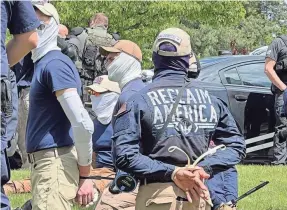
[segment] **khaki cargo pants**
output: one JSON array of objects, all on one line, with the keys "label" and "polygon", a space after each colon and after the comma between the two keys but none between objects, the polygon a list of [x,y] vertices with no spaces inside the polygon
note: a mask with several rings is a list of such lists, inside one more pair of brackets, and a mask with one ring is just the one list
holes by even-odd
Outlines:
[{"label": "khaki cargo pants", "polygon": [[32,196],[32,204],[33,210],[71,210],[72,202],[76,195],[78,188],[79,176],[79,172],[77,162],[77,155],[76,151],[74,147],[64,147],[62,148],[45,150],[36,152],[28,155],[29,161],[31,164],[31,174]]},{"label": "khaki cargo pants", "polygon": [[198,201],[193,201],[193,203],[189,203],[188,201],[178,201],[177,198],[178,196],[186,199],[185,193],[173,183],[169,182],[170,183],[154,183],[140,186],[136,200],[136,210],[211,210],[210,204],[205,203],[207,202],[202,199]]},{"label": "khaki cargo pants", "polygon": [[114,194],[110,193],[108,187],[104,190],[104,191],[95,209],[96,210],[135,210],[135,206],[136,198],[138,190],[138,186],[133,192],[128,193],[124,193]]}]

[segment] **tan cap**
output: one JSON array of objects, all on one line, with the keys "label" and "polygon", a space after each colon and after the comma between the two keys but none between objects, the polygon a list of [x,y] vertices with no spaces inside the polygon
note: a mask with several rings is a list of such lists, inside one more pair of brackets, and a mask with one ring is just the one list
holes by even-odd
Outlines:
[{"label": "tan cap", "polygon": [[100,49],[100,53],[105,56],[107,56],[109,53],[114,52],[114,53],[123,52],[128,54],[132,56],[138,60],[138,61],[142,62],[142,54],[141,50],[138,45],[131,41],[127,40],[120,40],[112,47],[106,47],[102,46]]},{"label": "tan cap", "polygon": [[117,82],[110,81],[108,78],[108,75],[101,75],[103,76],[96,77],[92,85],[86,87],[85,89],[88,90],[90,89],[98,93],[101,93],[109,91],[115,92],[120,94],[121,92],[119,85]]},{"label": "tan cap", "polygon": [[60,24],[59,15],[56,9],[52,4],[48,3],[35,2],[37,3],[33,3],[33,6],[40,10],[42,13],[48,16],[53,17],[56,21],[58,25]]},{"label": "tan cap", "polygon": [[[165,56],[184,56],[192,53],[191,45],[190,41],[190,37],[186,32],[181,29],[177,28],[169,28],[167,29],[162,31],[157,37],[153,45],[153,52],[155,52],[160,55]],[[176,47],[177,51],[175,52],[169,52],[160,50],[160,45],[165,42],[167,42],[172,44]]]}]

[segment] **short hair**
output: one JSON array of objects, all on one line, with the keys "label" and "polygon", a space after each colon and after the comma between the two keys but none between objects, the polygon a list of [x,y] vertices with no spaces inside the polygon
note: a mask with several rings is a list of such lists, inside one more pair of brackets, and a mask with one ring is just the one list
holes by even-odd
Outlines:
[{"label": "short hair", "polygon": [[101,26],[105,26],[105,28],[108,28],[108,17],[103,13],[97,13],[90,19],[89,23],[89,27]]}]

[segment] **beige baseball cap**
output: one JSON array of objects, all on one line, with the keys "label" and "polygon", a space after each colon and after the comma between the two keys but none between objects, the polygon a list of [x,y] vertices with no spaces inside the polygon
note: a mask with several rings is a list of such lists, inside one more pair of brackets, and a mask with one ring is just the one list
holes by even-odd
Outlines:
[{"label": "beige baseball cap", "polygon": [[119,40],[114,46],[110,47],[103,47],[105,46],[100,47],[100,53],[105,56],[112,52],[117,53],[122,52],[126,53],[135,58],[140,62],[142,62],[142,54],[141,50],[137,44],[129,40]]},{"label": "beige baseball cap", "polygon": [[[161,31],[157,37],[153,45],[153,52],[155,52],[160,55],[165,56],[183,56],[188,55],[192,53],[190,38],[190,37],[184,30],[177,28],[168,28],[168,29]],[[175,52],[169,52],[160,50],[160,45],[165,42],[173,44],[176,47],[177,51]]]},{"label": "beige baseball cap", "polygon": [[42,13],[48,16],[53,17],[56,21],[58,25],[60,24],[59,15],[56,9],[52,4],[48,3],[35,2],[34,4],[33,2],[33,6],[40,10]]},{"label": "beige baseball cap", "polygon": [[108,75],[101,75],[103,76],[96,77],[92,85],[86,87],[85,89],[88,90],[92,90],[98,93],[101,93],[109,91],[119,93],[120,95],[121,91],[119,85],[117,82],[110,81],[108,78]]}]

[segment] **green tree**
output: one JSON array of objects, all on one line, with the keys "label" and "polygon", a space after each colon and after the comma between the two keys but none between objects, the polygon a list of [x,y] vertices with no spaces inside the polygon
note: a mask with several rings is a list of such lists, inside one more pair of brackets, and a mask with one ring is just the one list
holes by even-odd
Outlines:
[{"label": "green tree", "polygon": [[122,38],[131,40],[137,43],[141,48],[143,52],[144,62],[144,67],[149,67],[150,63],[151,51],[153,42],[157,34],[162,30],[168,27],[185,27],[179,23],[183,20],[189,22],[196,20],[202,24],[207,24],[215,27],[231,25],[236,25],[245,17],[245,10],[241,2],[229,1],[222,2],[206,1],[201,2],[191,1],[185,2],[157,1],[87,1],[57,1],[52,2],[56,7],[60,15],[61,22],[71,28],[77,26],[81,26],[86,27],[90,18],[97,12],[105,12],[109,18],[110,32],[117,31],[120,33]]}]

